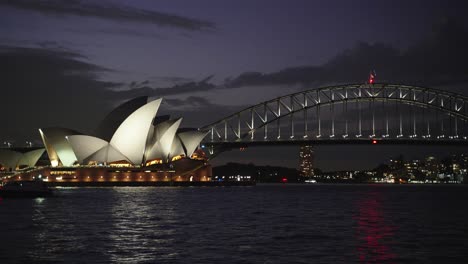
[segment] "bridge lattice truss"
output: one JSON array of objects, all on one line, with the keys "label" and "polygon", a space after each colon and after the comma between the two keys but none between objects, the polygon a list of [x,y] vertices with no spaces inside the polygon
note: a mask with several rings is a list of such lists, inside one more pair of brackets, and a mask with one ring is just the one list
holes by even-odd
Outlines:
[{"label": "bridge lattice truss", "polygon": [[229,146],[234,147],[247,145],[278,144],[288,144],[355,143],[370,142],[375,139],[385,143],[457,144],[462,143],[466,145],[468,132],[467,124],[468,116],[468,97],[455,93],[436,89],[394,84],[355,84],[326,87],[304,91],[280,97],[254,105],[200,129],[209,132],[203,143],[209,147],[218,146]]}]

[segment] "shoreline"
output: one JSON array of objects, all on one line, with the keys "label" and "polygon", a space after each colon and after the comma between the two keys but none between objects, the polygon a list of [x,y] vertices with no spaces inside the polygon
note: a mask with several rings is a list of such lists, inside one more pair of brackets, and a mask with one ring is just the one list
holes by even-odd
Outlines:
[{"label": "shoreline", "polygon": [[174,182],[166,181],[159,182],[48,182],[47,185],[49,187],[199,187],[208,187],[227,186],[225,187],[234,186],[255,186],[257,182],[251,181],[227,182],[214,182],[208,181],[202,182],[198,182],[172,181]]}]

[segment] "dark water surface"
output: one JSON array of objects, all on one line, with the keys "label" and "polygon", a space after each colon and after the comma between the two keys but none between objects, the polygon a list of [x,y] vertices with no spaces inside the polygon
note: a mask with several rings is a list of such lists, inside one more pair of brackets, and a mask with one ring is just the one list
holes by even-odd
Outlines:
[{"label": "dark water surface", "polygon": [[0,263],[245,263],[468,263],[468,186],[457,185],[431,186],[365,185],[261,185],[253,187],[147,187],[81,188],[59,189],[56,197],[41,199],[0,199]]}]

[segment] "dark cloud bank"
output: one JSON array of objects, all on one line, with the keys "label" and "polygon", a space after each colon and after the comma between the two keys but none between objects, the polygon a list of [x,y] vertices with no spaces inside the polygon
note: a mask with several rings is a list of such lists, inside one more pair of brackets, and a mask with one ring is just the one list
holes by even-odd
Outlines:
[{"label": "dark cloud bank", "polygon": [[278,85],[301,84],[306,88],[311,85],[319,85],[325,83],[335,83],[362,82],[366,81],[367,73],[372,69],[376,70],[380,81],[426,85],[441,85],[459,83],[465,83],[468,79],[468,48],[468,29],[455,21],[447,20],[434,27],[434,31],[424,40],[412,46],[408,50],[402,51],[382,43],[371,44],[367,43],[359,43],[353,48],[345,51],[335,57],[325,64],[320,66],[308,66],[289,68],[276,72],[271,73],[249,72],[227,81],[226,86],[231,87],[237,87],[251,85]]},{"label": "dark cloud bank", "polygon": [[69,0],[65,1],[59,0],[47,0],[43,1],[33,0],[2,0],[0,3],[2,5],[25,10],[38,12],[55,15],[71,15],[85,17],[92,17],[117,21],[130,22],[149,23],[161,26],[169,26],[193,31],[210,30],[215,28],[214,23],[208,21],[185,17],[167,13],[137,9],[129,6],[124,6],[101,1],[91,1]]},{"label": "dark cloud bank", "polygon": [[7,47],[0,47],[0,65],[2,92],[0,110],[4,114],[1,136],[9,138],[26,137],[37,134],[34,129],[43,126],[61,125],[86,130],[91,122],[95,126],[96,118],[100,113],[99,109],[108,109],[111,103],[108,99],[108,89],[117,84],[98,80],[98,73],[107,69],[85,62],[82,56],[73,52],[58,50],[49,50],[38,48],[29,48]]}]

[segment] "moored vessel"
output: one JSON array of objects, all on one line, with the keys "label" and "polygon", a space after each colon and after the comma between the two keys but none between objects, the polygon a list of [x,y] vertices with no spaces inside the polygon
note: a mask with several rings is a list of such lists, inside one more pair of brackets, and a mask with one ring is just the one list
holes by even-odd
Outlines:
[{"label": "moored vessel", "polygon": [[0,187],[0,197],[7,198],[29,198],[42,197],[51,196],[52,192],[47,186],[45,182],[41,181],[14,181],[12,182],[8,182],[4,185]]}]

